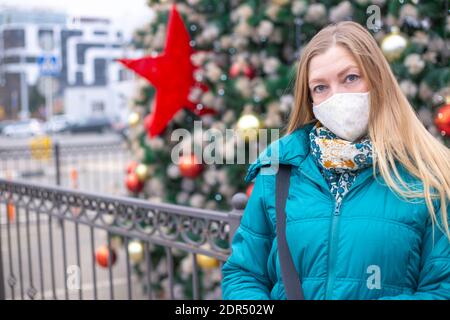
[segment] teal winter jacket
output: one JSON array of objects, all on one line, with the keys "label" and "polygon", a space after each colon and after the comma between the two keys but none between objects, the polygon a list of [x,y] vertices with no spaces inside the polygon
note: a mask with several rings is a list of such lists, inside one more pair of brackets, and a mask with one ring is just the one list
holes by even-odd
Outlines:
[{"label": "teal winter jacket", "polygon": [[[241,222],[233,237],[231,254],[222,267],[222,289],[223,299],[286,299],[277,250],[275,212],[275,174],[268,169],[277,163],[293,165],[288,198],[286,205],[286,237],[296,269],[302,282],[305,299],[450,299],[450,241],[436,224],[432,225],[424,200],[408,201],[402,198],[387,186],[377,171],[374,178],[372,167],[362,169],[344,197],[340,209],[334,210],[335,200],[309,151],[309,132],[314,124],[309,123],[269,145],[249,167],[245,181],[254,181],[254,187],[243,214]],[[419,179],[415,179],[400,166],[400,173],[403,179],[420,187]],[[433,201],[438,218],[441,214],[439,198]]]}]

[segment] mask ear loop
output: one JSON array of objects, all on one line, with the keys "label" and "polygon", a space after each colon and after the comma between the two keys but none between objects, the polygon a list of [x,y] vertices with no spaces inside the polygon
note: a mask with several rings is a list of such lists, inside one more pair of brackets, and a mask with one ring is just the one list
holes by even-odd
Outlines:
[{"label": "mask ear loop", "polygon": [[314,104],[314,103],[312,99],[310,94],[308,94],[308,98],[307,99],[308,101],[311,105],[312,107]]},{"label": "mask ear loop", "polygon": [[[314,104],[310,94],[308,94],[308,98],[307,99],[308,101],[311,105],[313,108]],[[315,121],[316,120],[318,122],[319,122],[319,126],[322,126],[319,121],[314,115],[313,111],[312,113]]]}]

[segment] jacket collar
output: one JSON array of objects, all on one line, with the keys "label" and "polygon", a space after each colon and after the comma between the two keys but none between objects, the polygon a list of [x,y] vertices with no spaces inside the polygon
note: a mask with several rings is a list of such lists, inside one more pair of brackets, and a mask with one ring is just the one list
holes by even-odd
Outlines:
[{"label": "jacket collar", "polygon": [[[249,167],[246,175],[244,179],[248,183],[256,177],[260,168],[266,166],[281,164],[287,164],[299,167],[301,174],[302,172],[326,190],[329,189],[325,179],[314,161],[310,152],[310,146],[309,133],[316,121],[313,121],[298,128],[291,133],[271,143],[258,157]],[[360,170],[353,184],[352,188],[364,182],[368,178],[373,175],[373,168],[371,166]],[[376,175],[380,169],[376,168]]]},{"label": "jacket collar", "polygon": [[[327,192],[329,192],[329,188],[324,177],[320,172],[310,152],[309,132],[315,124],[315,120],[298,128],[291,133],[271,143],[248,168],[247,174],[244,179],[246,183],[250,182],[257,176],[258,171],[261,167],[279,164],[287,164],[299,167],[300,174],[307,176]],[[376,177],[378,183],[385,185],[387,183],[379,173],[379,169],[377,166],[373,174],[373,167],[369,166],[360,170],[355,180],[349,190],[350,191],[361,185],[371,177]],[[413,176],[396,160],[395,162],[400,175],[405,182],[412,183],[413,188],[422,188],[422,182],[418,178]]]},{"label": "jacket collar", "polygon": [[299,166],[309,152],[309,133],[316,122],[310,122],[298,128],[291,133],[271,143],[248,168],[247,174],[244,179],[247,183],[253,180],[256,176],[260,167],[268,165],[287,164],[295,166]]},{"label": "jacket collar", "polygon": [[[300,164],[299,169],[301,174],[312,180],[312,181],[320,186],[324,193],[329,193],[334,200],[334,197],[331,192],[325,178],[320,171],[313,157],[312,153],[308,153],[308,154]],[[373,169],[372,164],[371,166],[358,170],[355,180],[351,185],[349,191],[364,183],[367,179],[373,176]],[[376,171],[376,175],[378,175],[379,170],[377,166]]]}]

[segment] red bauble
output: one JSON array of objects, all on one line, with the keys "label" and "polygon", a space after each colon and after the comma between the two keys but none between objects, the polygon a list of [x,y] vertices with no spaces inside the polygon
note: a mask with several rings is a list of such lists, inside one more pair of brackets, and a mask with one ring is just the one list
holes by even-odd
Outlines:
[{"label": "red bauble", "polygon": [[249,199],[250,197],[254,187],[254,183],[251,183],[246,189],[246,194]]},{"label": "red bauble", "polygon": [[142,191],[144,184],[144,183],[140,181],[137,175],[133,172],[131,173],[129,173],[126,178],[126,185],[129,191],[135,193]]},{"label": "red bauble", "polygon": [[127,174],[133,173],[138,165],[139,164],[135,161],[130,161],[127,166],[126,169]]},{"label": "red bauble", "polygon": [[244,64],[238,63],[236,62],[231,65],[229,72],[230,77],[233,78],[234,78],[242,74],[244,74],[246,77],[251,79],[252,78],[255,76],[255,72],[253,68],[250,65],[246,64],[242,65]]},{"label": "red bauble", "polygon": [[438,109],[436,116],[434,120],[436,126],[440,132],[444,135],[450,135],[450,103],[448,103]]},{"label": "red bauble", "polygon": [[98,264],[99,265],[104,268],[108,268],[109,266],[109,254],[111,251],[111,266],[116,262],[117,256],[117,255],[114,249],[112,247],[109,251],[107,246],[103,245],[98,248],[97,248],[95,256]]},{"label": "red bauble", "polygon": [[144,128],[147,133],[149,137],[150,139],[151,137],[151,136],[150,132],[153,120],[153,114],[149,114],[144,117],[144,119],[143,124]]},{"label": "red bauble", "polygon": [[230,77],[233,78],[237,77],[240,73],[240,68],[239,64],[235,63],[233,63],[230,68],[229,73]]},{"label": "red bauble", "polygon": [[203,165],[197,161],[197,157],[193,154],[189,155],[184,155],[180,157],[179,162],[179,168],[180,172],[183,177],[193,178],[197,177],[202,170],[203,169]]},{"label": "red bauble", "polygon": [[250,79],[251,79],[255,76],[255,72],[253,68],[248,65],[245,65],[243,69],[243,72],[246,77]]}]

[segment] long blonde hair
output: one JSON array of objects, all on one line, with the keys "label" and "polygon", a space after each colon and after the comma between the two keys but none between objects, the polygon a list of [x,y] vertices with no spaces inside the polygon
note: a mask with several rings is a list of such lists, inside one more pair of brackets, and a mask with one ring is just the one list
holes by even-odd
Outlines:
[{"label": "long blonde hair", "polygon": [[[359,67],[371,93],[370,110],[368,134],[372,142],[374,155],[373,168],[374,175],[377,166],[387,185],[404,198],[424,198],[433,224],[437,221],[437,217],[432,199],[440,199],[441,221],[444,230],[438,225],[441,230],[450,238],[447,214],[447,202],[450,197],[450,150],[438,140],[430,134],[418,118],[414,110],[401,90],[387,62],[372,35],[363,27],[357,23],[349,21],[344,21],[326,27],[316,34],[303,50],[298,66],[295,87],[295,103],[287,127],[287,135],[303,125],[315,121],[308,85],[309,62],[315,56],[324,52],[333,45],[340,45],[349,50],[352,54]],[[423,184],[422,190],[414,190],[401,178],[396,165],[397,160],[410,174],[419,179]],[[394,176],[398,182],[393,181]],[[399,186],[405,187],[403,191]]]}]

